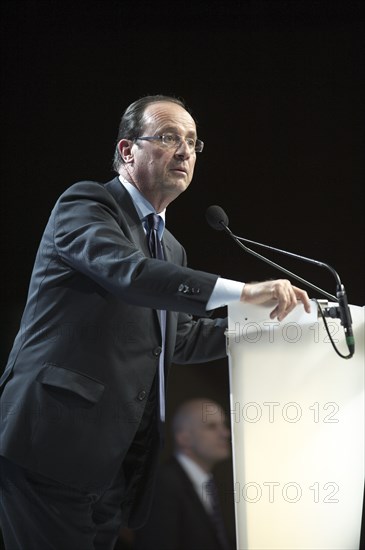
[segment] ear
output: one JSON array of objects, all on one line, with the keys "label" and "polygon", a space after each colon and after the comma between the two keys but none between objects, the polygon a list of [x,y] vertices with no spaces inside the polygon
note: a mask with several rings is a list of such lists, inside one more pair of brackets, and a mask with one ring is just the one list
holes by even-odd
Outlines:
[{"label": "ear", "polygon": [[184,449],[189,448],[191,444],[191,438],[190,434],[188,430],[181,430],[175,434],[175,440],[179,448]]},{"label": "ear", "polygon": [[133,143],[131,140],[123,139],[118,142],[118,149],[121,156],[125,164],[126,163],[132,163],[134,159],[134,154],[133,156],[132,149]]}]

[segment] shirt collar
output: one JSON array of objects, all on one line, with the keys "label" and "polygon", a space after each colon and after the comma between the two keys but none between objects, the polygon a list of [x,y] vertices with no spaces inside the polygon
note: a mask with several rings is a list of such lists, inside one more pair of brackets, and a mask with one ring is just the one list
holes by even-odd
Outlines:
[{"label": "shirt collar", "polygon": [[[134,185],[119,175],[119,179],[121,183],[130,195],[134,205],[136,209],[141,222],[144,223],[147,216],[152,213],[156,213],[155,209],[151,204]],[[161,240],[165,225],[166,209],[158,213],[162,220],[159,226],[159,237]]]},{"label": "shirt collar", "polygon": [[185,471],[188,475],[192,481],[195,487],[202,491],[205,485],[209,480],[212,476],[201,468],[198,464],[191,459],[185,455],[181,453],[176,453],[176,458]]}]

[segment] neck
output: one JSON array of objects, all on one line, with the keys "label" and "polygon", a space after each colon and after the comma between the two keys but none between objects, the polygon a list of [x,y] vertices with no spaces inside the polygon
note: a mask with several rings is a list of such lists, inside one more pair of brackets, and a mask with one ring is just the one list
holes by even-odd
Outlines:
[{"label": "neck", "polygon": [[150,203],[154,208],[157,214],[163,211],[173,200],[171,197],[167,198],[168,197],[159,196],[155,193],[143,193],[140,191],[143,195]]},{"label": "neck", "polygon": [[172,194],[171,190],[165,190],[158,188],[151,189],[143,187],[143,190],[138,183],[132,176],[128,170],[122,167],[119,172],[120,176],[123,178],[136,188],[148,201],[154,208],[157,214],[161,212],[172,202],[176,199],[180,192]]},{"label": "neck", "polygon": [[183,454],[189,458],[193,461],[204,471],[209,474],[210,474],[213,468],[214,464],[209,461],[206,460],[201,457],[197,456],[193,453],[191,453],[187,451],[179,451]]}]

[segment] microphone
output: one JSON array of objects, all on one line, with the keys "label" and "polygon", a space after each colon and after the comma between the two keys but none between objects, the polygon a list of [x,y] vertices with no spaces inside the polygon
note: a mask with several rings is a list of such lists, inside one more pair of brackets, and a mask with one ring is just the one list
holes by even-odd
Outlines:
[{"label": "microphone", "polygon": [[229,223],[229,220],[227,215],[221,207],[216,205],[213,205],[207,208],[206,215],[206,219],[208,223],[213,229],[221,231],[228,227]]},{"label": "microphone", "polygon": [[[346,342],[352,357],[354,353],[354,342],[351,313],[348,305],[346,292],[344,287],[337,272],[328,264],[290,252],[257,242],[234,235],[228,226],[229,222],[228,216],[220,206],[212,205],[206,211],[206,219],[208,223],[213,229],[221,231],[224,230],[242,249],[254,256],[260,259],[311,288],[324,295],[331,300],[338,301],[338,308],[326,308],[326,315],[333,318],[339,317],[344,328]],[[250,243],[294,258],[299,259],[318,266],[327,268],[336,279],[337,285],[336,296],[332,295],[320,288],[269,259],[244,245],[242,241]]]}]

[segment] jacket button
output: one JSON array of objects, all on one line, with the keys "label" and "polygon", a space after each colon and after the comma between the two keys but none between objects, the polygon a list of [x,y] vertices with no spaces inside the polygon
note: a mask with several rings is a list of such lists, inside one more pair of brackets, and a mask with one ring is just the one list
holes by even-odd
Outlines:
[{"label": "jacket button", "polygon": [[141,401],[145,399],[146,395],[146,391],[145,390],[141,390],[143,391],[140,391],[137,397],[139,401]]},{"label": "jacket button", "polygon": [[189,289],[189,286],[185,284],[180,284],[178,288],[178,292],[187,293],[188,293]]},{"label": "jacket button", "polygon": [[161,354],[162,350],[163,349],[159,346],[157,347],[153,350],[153,355],[157,357]]}]

